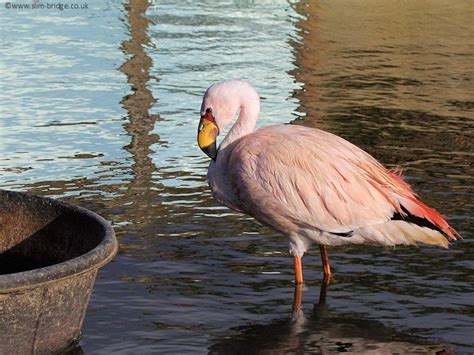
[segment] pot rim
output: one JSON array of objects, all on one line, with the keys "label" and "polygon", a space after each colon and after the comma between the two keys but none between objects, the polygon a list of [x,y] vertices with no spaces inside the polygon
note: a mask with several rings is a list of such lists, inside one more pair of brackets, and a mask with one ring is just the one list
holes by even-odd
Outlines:
[{"label": "pot rim", "polygon": [[118,249],[118,243],[113,229],[110,222],[97,214],[87,209],[74,204],[46,197],[35,195],[29,193],[0,190],[0,198],[8,198],[8,195],[16,195],[33,199],[46,201],[54,205],[80,213],[90,218],[101,225],[104,230],[104,236],[101,242],[95,247],[86,253],[79,256],[60,263],[36,269],[20,272],[10,274],[0,275],[0,294],[9,293],[39,287],[43,285],[76,276],[102,267],[112,260],[117,253]]}]

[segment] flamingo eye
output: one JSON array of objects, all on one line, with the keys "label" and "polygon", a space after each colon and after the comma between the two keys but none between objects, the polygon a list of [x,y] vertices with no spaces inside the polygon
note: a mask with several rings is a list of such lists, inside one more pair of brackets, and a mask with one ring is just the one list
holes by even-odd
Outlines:
[{"label": "flamingo eye", "polygon": [[206,120],[208,121],[215,122],[215,119],[212,113],[212,109],[210,108],[206,108],[205,112],[201,117]]}]

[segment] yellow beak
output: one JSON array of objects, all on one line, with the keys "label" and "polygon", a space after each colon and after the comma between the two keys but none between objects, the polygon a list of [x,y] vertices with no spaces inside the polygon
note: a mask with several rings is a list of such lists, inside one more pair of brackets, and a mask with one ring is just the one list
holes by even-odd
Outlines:
[{"label": "yellow beak", "polygon": [[197,138],[198,144],[201,150],[212,159],[215,160],[217,155],[216,140],[218,133],[219,135],[219,130],[217,126],[214,122],[201,118],[198,130],[198,134]]}]

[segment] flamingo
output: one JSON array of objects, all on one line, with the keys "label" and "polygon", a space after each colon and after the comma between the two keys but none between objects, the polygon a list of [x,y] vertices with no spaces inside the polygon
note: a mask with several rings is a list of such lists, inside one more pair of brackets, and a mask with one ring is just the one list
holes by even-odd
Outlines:
[{"label": "flamingo", "polygon": [[[202,102],[197,138],[199,147],[212,159],[208,169],[208,182],[215,199],[233,210],[253,216],[257,221],[285,235],[289,243],[289,252],[293,257],[296,285],[303,284],[302,257],[312,243],[319,244],[325,280],[330,280],[332,275],[326,246],[366,243],[385,246],[423,244],[446,247],[460,236],[447,222],[441,214],[418,199],[415,193],[399,174],[386,168],[369,154],[341,137],[319,129],[287,124],[270,126],[254,130],[260,111],[260,97],[249,81],[242,80],[226,80],[211,85],[205,93]],[[216,138],[235,117],[236,121],[217,149]]]}]

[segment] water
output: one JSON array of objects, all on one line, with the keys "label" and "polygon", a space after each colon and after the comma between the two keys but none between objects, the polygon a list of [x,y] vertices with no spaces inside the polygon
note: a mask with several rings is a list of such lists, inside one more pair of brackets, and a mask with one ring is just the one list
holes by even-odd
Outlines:
[{"label": "water", "polygon": [[[329,351],[435,352],[442,349],[468,351],[474,347],[473,225],[473,139],[474,119],[472,49],[474,6],[471,1],[405,1],[381,5],[377,2],[193,1],[186,2],[160,1],[156,3],[109,1],[101,5],[89,3],[89,10],[13,10],[1,5],[0,187],[62,198],[93,210],[112,221],[121,245],[117,258],[100,272],[85,321],[81,347],[86,353],[135,352],[191,352],[195,353]],[[303,312],[292,317],[293,273],[285,239],[247,217],[232,212],[212,200],[205,178],[208,161],[194,143],[203,91],[215,81],[235,77],[250,78],[263,98],[261,125],[289,122],[326,129],[352,141],[391,167],[401,166],[408,180],[427,203],[441,210],[465,238],[448,249],[400,247],[389,249],[360,246],[329,249],[336,282],[329,286],[326,305],[317,303],[322,280],[317,247],[303,259],[307,284],[303,294]]]}]

